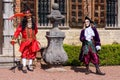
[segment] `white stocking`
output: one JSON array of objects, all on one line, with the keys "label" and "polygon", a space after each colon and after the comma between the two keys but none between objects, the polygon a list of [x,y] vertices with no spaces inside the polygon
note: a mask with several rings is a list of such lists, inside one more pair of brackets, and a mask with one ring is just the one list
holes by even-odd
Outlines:
[{"label": "white stocking", "polygon": [[33,60],[31,59],[29,59],[29,65],[32,65]]},{"label": "white stocking", "polygon": [[26,65],[26,58],[22,58],[22,63],[25,68]]}]

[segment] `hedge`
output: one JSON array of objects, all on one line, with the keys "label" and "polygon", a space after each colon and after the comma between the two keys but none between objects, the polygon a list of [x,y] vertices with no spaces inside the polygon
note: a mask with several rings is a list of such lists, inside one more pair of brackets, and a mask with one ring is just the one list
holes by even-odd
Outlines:
[{"label": "hedge", "polygon": [[[98,53],[100,60],[100,65],[104,66],[113,65],[120,65],[120,44],[113,44],[111,45],[102,45],[101,48],[102,48],[101,51],[98,52]],[[79,58],[80,50],[81,46],[76,46],[63,44],[65,45],[63,46],[68,56],[68,60],[64,65],[74,66],[78,66],[83,65],[79,60]]]}]

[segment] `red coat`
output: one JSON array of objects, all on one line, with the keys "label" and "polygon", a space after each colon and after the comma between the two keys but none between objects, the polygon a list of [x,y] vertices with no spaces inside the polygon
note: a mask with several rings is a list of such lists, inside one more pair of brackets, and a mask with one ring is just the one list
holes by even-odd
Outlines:
[{"label": "red coat", "polygon": [[[18,38],[18,37],[21,33],[22,37],[19,50],[20,52],[28,54],[26,53],[29,49],[30,53],[32,53],[36,52],[40,50],[40,44],[36,39],[36,35],[38,31],[37,29],[37,25],[35,28],[35,30],[30,29],[26,27],[23,31],[22,28],[22,27],[23,26],[19,25],[16,30],[14,34],[14,37],[15,39]],[[24,57],[24,56],[23,55],[23,57]]]}]

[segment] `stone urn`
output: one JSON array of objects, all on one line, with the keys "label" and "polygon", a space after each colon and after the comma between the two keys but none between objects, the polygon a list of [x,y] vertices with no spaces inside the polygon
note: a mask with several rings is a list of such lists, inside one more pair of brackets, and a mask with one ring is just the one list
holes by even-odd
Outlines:
[{"label": "stone urn", "polygon": [[68,59],[68,57],[63,47],[63,41],[65,37],[65,33],[61,31],[58,27],[58,26],[61,22],[61,20],[65,18],[63,15],[61,15],[60,11],[57,9],[59,9],[59,5],[55,3],[54,3],[52,7],[53,11],[52,9],[51,13],[47,16],[48,18],[51,22],[53,26],[51,30],[47,32],[46,31],[46,36],[48,43],[47,47],[44,51],[43,54],[43,58],[46,63],[51,65],[54,66],[59,66],[65,63]]}]

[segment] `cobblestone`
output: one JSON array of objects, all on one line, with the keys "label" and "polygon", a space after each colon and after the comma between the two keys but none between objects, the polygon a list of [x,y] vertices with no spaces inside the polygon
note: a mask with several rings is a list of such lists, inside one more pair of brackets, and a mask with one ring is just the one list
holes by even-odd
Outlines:
[{"label": "cobblestone", "polygon": [[[102,71],[106,73],[107,74],[103,76],[94,74],[95,73],[92,73],[88,75],[85,74],[85,68],[83,67],[76,67],[68,66],[62,67],[68,71],[62,71],[64,72],[60,71],[52,72],[48,72],[45,70],[44,69],[46,68],[41,67],[40,64],[37,63],[35,70],[33,72],[29,72],[26,74],[22,73],[22,71],[20,71],[17,69],[15,69],[15,72],[5,68],[0,68],[0,80],[119,80],[120,78],[120,66],[104,66],[100,67]],[[90,67],[90,69],[94,72],[95,72],[95,68],[94,67]]]}]

